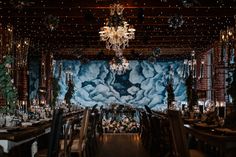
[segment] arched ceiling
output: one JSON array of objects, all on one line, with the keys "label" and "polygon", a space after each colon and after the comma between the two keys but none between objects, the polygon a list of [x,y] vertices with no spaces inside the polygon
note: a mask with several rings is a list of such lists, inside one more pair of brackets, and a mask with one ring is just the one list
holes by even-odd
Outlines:
[{"label": "arched ceiling", "polygon": [[[192,50],[199,52],[206,50],[219,38],[220,30],[225,29],[229,26],[235,26],[235,21],[234,17],[236,14],[236,0],[219,0],[215,1],[211,0],[152,0],[148,1],[142,0],[121,0],[118,2],[124,6],[124,17],[128,23],[133,25],[136,30],[135,39],[130,41],[129,48],[127,48],[127,54],[134,55],[149,55],[155,49],[160,47],[162,55],[176,56],[190,54]],[[31,39],[31,44],[33,48],[42,47],[53,52],[58,56],[67,58],[68,57],[80,56],[83,53],[96,58],[100,51],[106,54],[113,54],[105,49],[105,42],[101,41],[98,33],[104,22],[109,16],[109,5],[118,1],[106,0],[16,0],[10,0],[8,1],[0,1],[1,20],[3,24],[12,24],[14,28],[15,39],[27,37]],[[176,15],[182,16],[183,20],[182,26],[177,28],[170,27],[168,19]],[[50,30],[47,23],[48,19],[56,24],[55,30]],[[54,16],[59,21],[52,21]]]}]

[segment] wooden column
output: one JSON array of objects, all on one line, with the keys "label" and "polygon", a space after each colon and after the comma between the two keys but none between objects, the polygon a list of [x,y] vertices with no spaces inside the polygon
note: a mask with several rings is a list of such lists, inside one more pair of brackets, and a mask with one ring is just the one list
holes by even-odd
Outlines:
[{"label": "wooden column", "polygon": [[28,76],[28,70],[27,66],[22,66],[24,67],[19,67],[17,70],[17,76],[18,74],[17,79],[18,77],[17,84],[18,94],[18,98],[21,104],[23,103],[26,104],[24,105],[29,104],[28,101],[28,79],[29,81]]},{"label": "wooden column", "polygon": [[51,52],[47,54],[47,59],[48,57],[46,64],[48,68],[46,69],[47,81],[46,79],[47,89],[47,99],[46,97],[47,104],[50,104],[52,102],[53,94],[52,95],[53,91],[53,87],[52,83],[54,82],[52,82],[53,76],[53,66],[52,64],[53,60],[53,56]]},{"label": "wooden column", "polygon": [[46,96],[47,98],[47,80],[46,69],[48,68],[46,64],[47,60],[47,57],[44,51],[42,50],[41,54],[40,69],[40,76],[39,91],[39,103],[42,107],[43,106],[47,103],[46,100],[47,102]]},{"label": "wooden column", "polygon": [[[215,44],[214,51],[214,57],[215,59],[213,63],[214,65],[214,81],[213,85],[215,94],[215,101],[226,101],[226,75],[228,72],[228,60],[229,58],[227,50],[229,48],[225,47],[222,47],[222,43],[219,42]],[[225,50],[221,49],[224,48]]]}]

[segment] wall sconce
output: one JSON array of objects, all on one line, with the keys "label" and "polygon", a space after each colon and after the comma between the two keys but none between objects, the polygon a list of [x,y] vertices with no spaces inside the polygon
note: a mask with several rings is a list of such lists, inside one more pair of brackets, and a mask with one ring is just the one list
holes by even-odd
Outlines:
[{"label": "wall sconce", "polygon": [[202,59],[200,67],[200,72],[199,79],[202,79],[204,76],[204,61]]},{"label": "wall sconce", "polygon": [[192,51],[191,53],[191,57],[190,59],[186,59],[184,60],[183,71],[182,76],[183,78],[187,78],[190,74],[191,73],[194,79],[195,77],[196,79],[196,70],[197,62],[195,56],[195,51]]}]

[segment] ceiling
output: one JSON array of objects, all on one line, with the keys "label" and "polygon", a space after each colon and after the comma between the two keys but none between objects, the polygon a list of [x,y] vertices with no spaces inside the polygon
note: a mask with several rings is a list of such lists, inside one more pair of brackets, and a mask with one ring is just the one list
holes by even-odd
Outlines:
[{"label": "ceiling", "polygon": [[[187,55],[192,51],[201,52],[208,49],[215,41],[219,39],[220,30],[224,29],[228,26],[233,26],[235,23],[234,15],[236,15],[236,0],[152,0],[148,1],[142,0],[121,0],[118,2],[124,6],[124,17],[128,23],[133,25],[136,30],[135,39],[130,41],[129,47],[125,50],[125,54],[131,57],[145,57],[151,55],[159,47],[161,51],[160,56],[166,56],[177,57]],[[96,58],[108,56],[114,53],[105,49],[105,42],[101,41],[98,32],[104,23],[105,19],[109,17],[109,5],[118,1],[106,0],[15,0],[9,0],[8,2],[0,1],[0,6],[2,23],[7,24],[12,24],[14,28],[15,40],[26,37],[31,39],[31,49],[37,49],[42,48],[46,51],[53,51],[56,57],[65,58],[79,58],[83,55]],[[169,26],[168,19],[176,15],[182,16],[183,22],[182,26],[175,28]],[[55,30],[50,30],[48,26],[49,21],[55,25]]]}]

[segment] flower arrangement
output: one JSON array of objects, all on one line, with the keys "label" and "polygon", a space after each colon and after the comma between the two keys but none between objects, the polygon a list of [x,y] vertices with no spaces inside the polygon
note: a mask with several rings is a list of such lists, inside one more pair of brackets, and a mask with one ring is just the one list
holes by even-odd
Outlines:
[{"label": "flower arrangement", "polygon": [[139,124],[134,118],[123,115],[123,116],[120,120],[116,119],[114,119],[111,117],[108,119],[103,119],[102,123],[104,132],[109,133],[135,133],[139,131]]},{"label": "flower arrangement", "polygon": [[128,105],[124,105],[113,103],[112,105],[111,103],[107,109],[103,109],[105,114],[102,120],[102,122],[103,132],[110,133],[135,133],[139,131],[140,125],[138,121],[138,119],[135,114],[136,110],[131,106],[127,104]]}]

